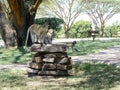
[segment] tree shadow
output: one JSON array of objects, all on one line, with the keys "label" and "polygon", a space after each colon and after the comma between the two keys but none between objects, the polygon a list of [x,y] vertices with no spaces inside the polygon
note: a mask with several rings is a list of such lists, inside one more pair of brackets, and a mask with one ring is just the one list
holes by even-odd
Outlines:
[{"label": "tree shadow", "polygon": [[14,61],[12,62],[14,63],[18,63],[21,57],[23,57],[23,55],[25,55],[27,53],[23,47],[18,47],[20,48],[17,48],[21,54],[18,56],[16,56]]},{"label": "tree shadow", "polygon": [[80,88],[81,87],[87,88],[89,88],[87,89],[92,88],[92,90],[98,90],[103,89],[108,90],[110,88],[114,87],[116,85],[120,84],[120,69],[115,67],[116,66],[111,65],[101,64],[85,64],[87,65],[80,67],[79,65],[79,69],[83,70],[85,71],[83,75],[81,76],[83,77],[87,77],[87,80],[85,81],[80,82],[76,84],[76,87]]}]

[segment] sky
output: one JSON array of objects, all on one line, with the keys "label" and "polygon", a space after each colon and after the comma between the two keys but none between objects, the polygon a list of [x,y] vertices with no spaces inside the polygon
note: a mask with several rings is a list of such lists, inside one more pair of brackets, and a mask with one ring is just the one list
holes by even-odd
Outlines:
[{"label": "sky", "polygon": [[[112,25],[114,23],[120,23],[120,14],[115,14],[112,18],[107,21],[106,26]],[[87,14],[80,14],[80,15],[76,20],[76,21],[80,20],[91,21],[91,20]]]},{"label": "sky", "polygon": [[[112,18],[107,21],[106,26],[113,25],[111,24],[116,23],[120,24],[120,14],[115,14]],[[80,15],[76,20],[75,22],[79,20],[91,21],[91,20],[87,14],[82,13],[81,15],[80,13]],[[42,16],[38,14],[36,17],[37,18],[43,17]]]}]

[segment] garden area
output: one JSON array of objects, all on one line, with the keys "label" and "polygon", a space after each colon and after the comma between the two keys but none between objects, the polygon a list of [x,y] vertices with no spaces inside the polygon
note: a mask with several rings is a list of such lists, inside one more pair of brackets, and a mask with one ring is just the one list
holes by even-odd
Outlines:
[{"label": "garden area", "polygon": [[51,77],[38,77],[28,78],[25,72],[18,69],[14,70],[6,70],[0,71],[0,89],[3,90],[38,90],[73,90],[108,90],[119,90],[120,80],[120,76],[119,78],[120,73],[120,69],[115,67],[116,66],[111,65],[101,64],[95,64],[83,63],[85,64],[81,64],[73,66],[73,69],[69,72],[71,75],[72,76],[55,78]]},{"label": "garden area", "polygon": [[120,88],[120,26],[120,19],[119,21],[120,13],[120,0],[58,0],[0,0],[0,90],[119,90]]},{"label": "garden area", "polygon": [[[106,89],[113,90],[119,90],[120,80],[120,76],[119,78],[120,72],[120,68],[117,68],[114,64],[108,65],[104,63],[79,63],[74,65],[73,66],[72,70],[69,70],[69,72],[70,76],[64,77],[41,76],[37,76],[30,78],[29,78],[27,74],[26,69],[24,69],[12,67],[12,69],[9,69],[9,67],[6,69],[2,69],[0,72],[0,89],[3,90],[7,89],[8,90],[51,90],[75,90],[101,90],[99,89],[108,90]],[[102,41],[98,40],[94,41],[94,42],[90,40],[86,41],[80,41],[76,44],[75,49],[76,47],[79,51],[80,52],[73,51],[73,53],[71,48],[70,47],[67,51],[69,56],[93,54],[112,47],[120,44],[120,40],[118,39],[116,40],[106,40]],[[13,48],[8,49],[2,48],[0,50],[0,64],[4,65],[13,64],[21,64],[26,63],[26,68],[27,66],[27,61],[28,63],[31,59],[33,53],[29,53],[20,48],[19,49]]]}]

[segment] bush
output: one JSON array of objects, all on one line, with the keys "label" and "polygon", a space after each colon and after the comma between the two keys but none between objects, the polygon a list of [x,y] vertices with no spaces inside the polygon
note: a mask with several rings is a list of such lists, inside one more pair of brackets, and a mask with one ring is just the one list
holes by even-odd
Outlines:
[{"label": "bush", "polygon": [[76,22],[72,27],[72,28],[69,33],[70,33],[70,37],[73,38],[78,38],[82,37],[83,38],[88,37],[88,31],[92,29],[91,26],[91,22],[87,21],[84,21],[83,20]]},{"label": "bush", "polygon": [[104,31],[104,36],[106,37],[110,37],[117,36],[117,33],[120,32],[120,25],[114,25],[110,26],[107,26]]},{"label": "bush", "polygon": [[54,30],[53,35],[53,37],[57,37],[57,33],[61,30],[62,26],[61,28],[61,24],[63,24],[63,21],[61,19],[53,17],[54,18],[48,18],[50,17],[46,18],[39,18],[35,20],[35,23],[38,24],[42,25],[46,23],[46,21],[48,25],[49,23],[49,29],[53,29]]}]

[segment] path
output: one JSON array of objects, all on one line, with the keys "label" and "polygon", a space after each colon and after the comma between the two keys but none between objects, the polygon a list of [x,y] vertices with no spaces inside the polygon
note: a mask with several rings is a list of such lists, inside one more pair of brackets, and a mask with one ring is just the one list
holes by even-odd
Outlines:
[{"label": "path", "polygon": [[25,64],[14,64],[4,65],[0,65],[0,70],[11,69],[15,69],[13,70],[17,69],[26,70],[27,68],[27,63]]},{"label": "path", "polygon": [[83,62],[95,62],[100,63],[113,64],[117,66],[118,67],[120,67],[120,45],[116,45],[118,46],[115,46],[111,48],[104,50],[101,51],[97,53],[88,55],[76,56],[72,56],[72,59],[74,63]]},{"label": "path", "polygon": [[[97,53],[88,55],[75,56],[71,56],[73,63],[73,64],[83,62],[83,63],[88,62],[92,62],[103,63],[110,64],[114,64],[118,67],[120,67],[120,45],[116,45],[118,46],[115,46],[106,50],[103,50]],[[0,70],[7,69],[17,69],[22,68],[20,69],[26,70],[27,67],[27,63],[23,64],[18,64],[4,65],[0,65]]]}]

